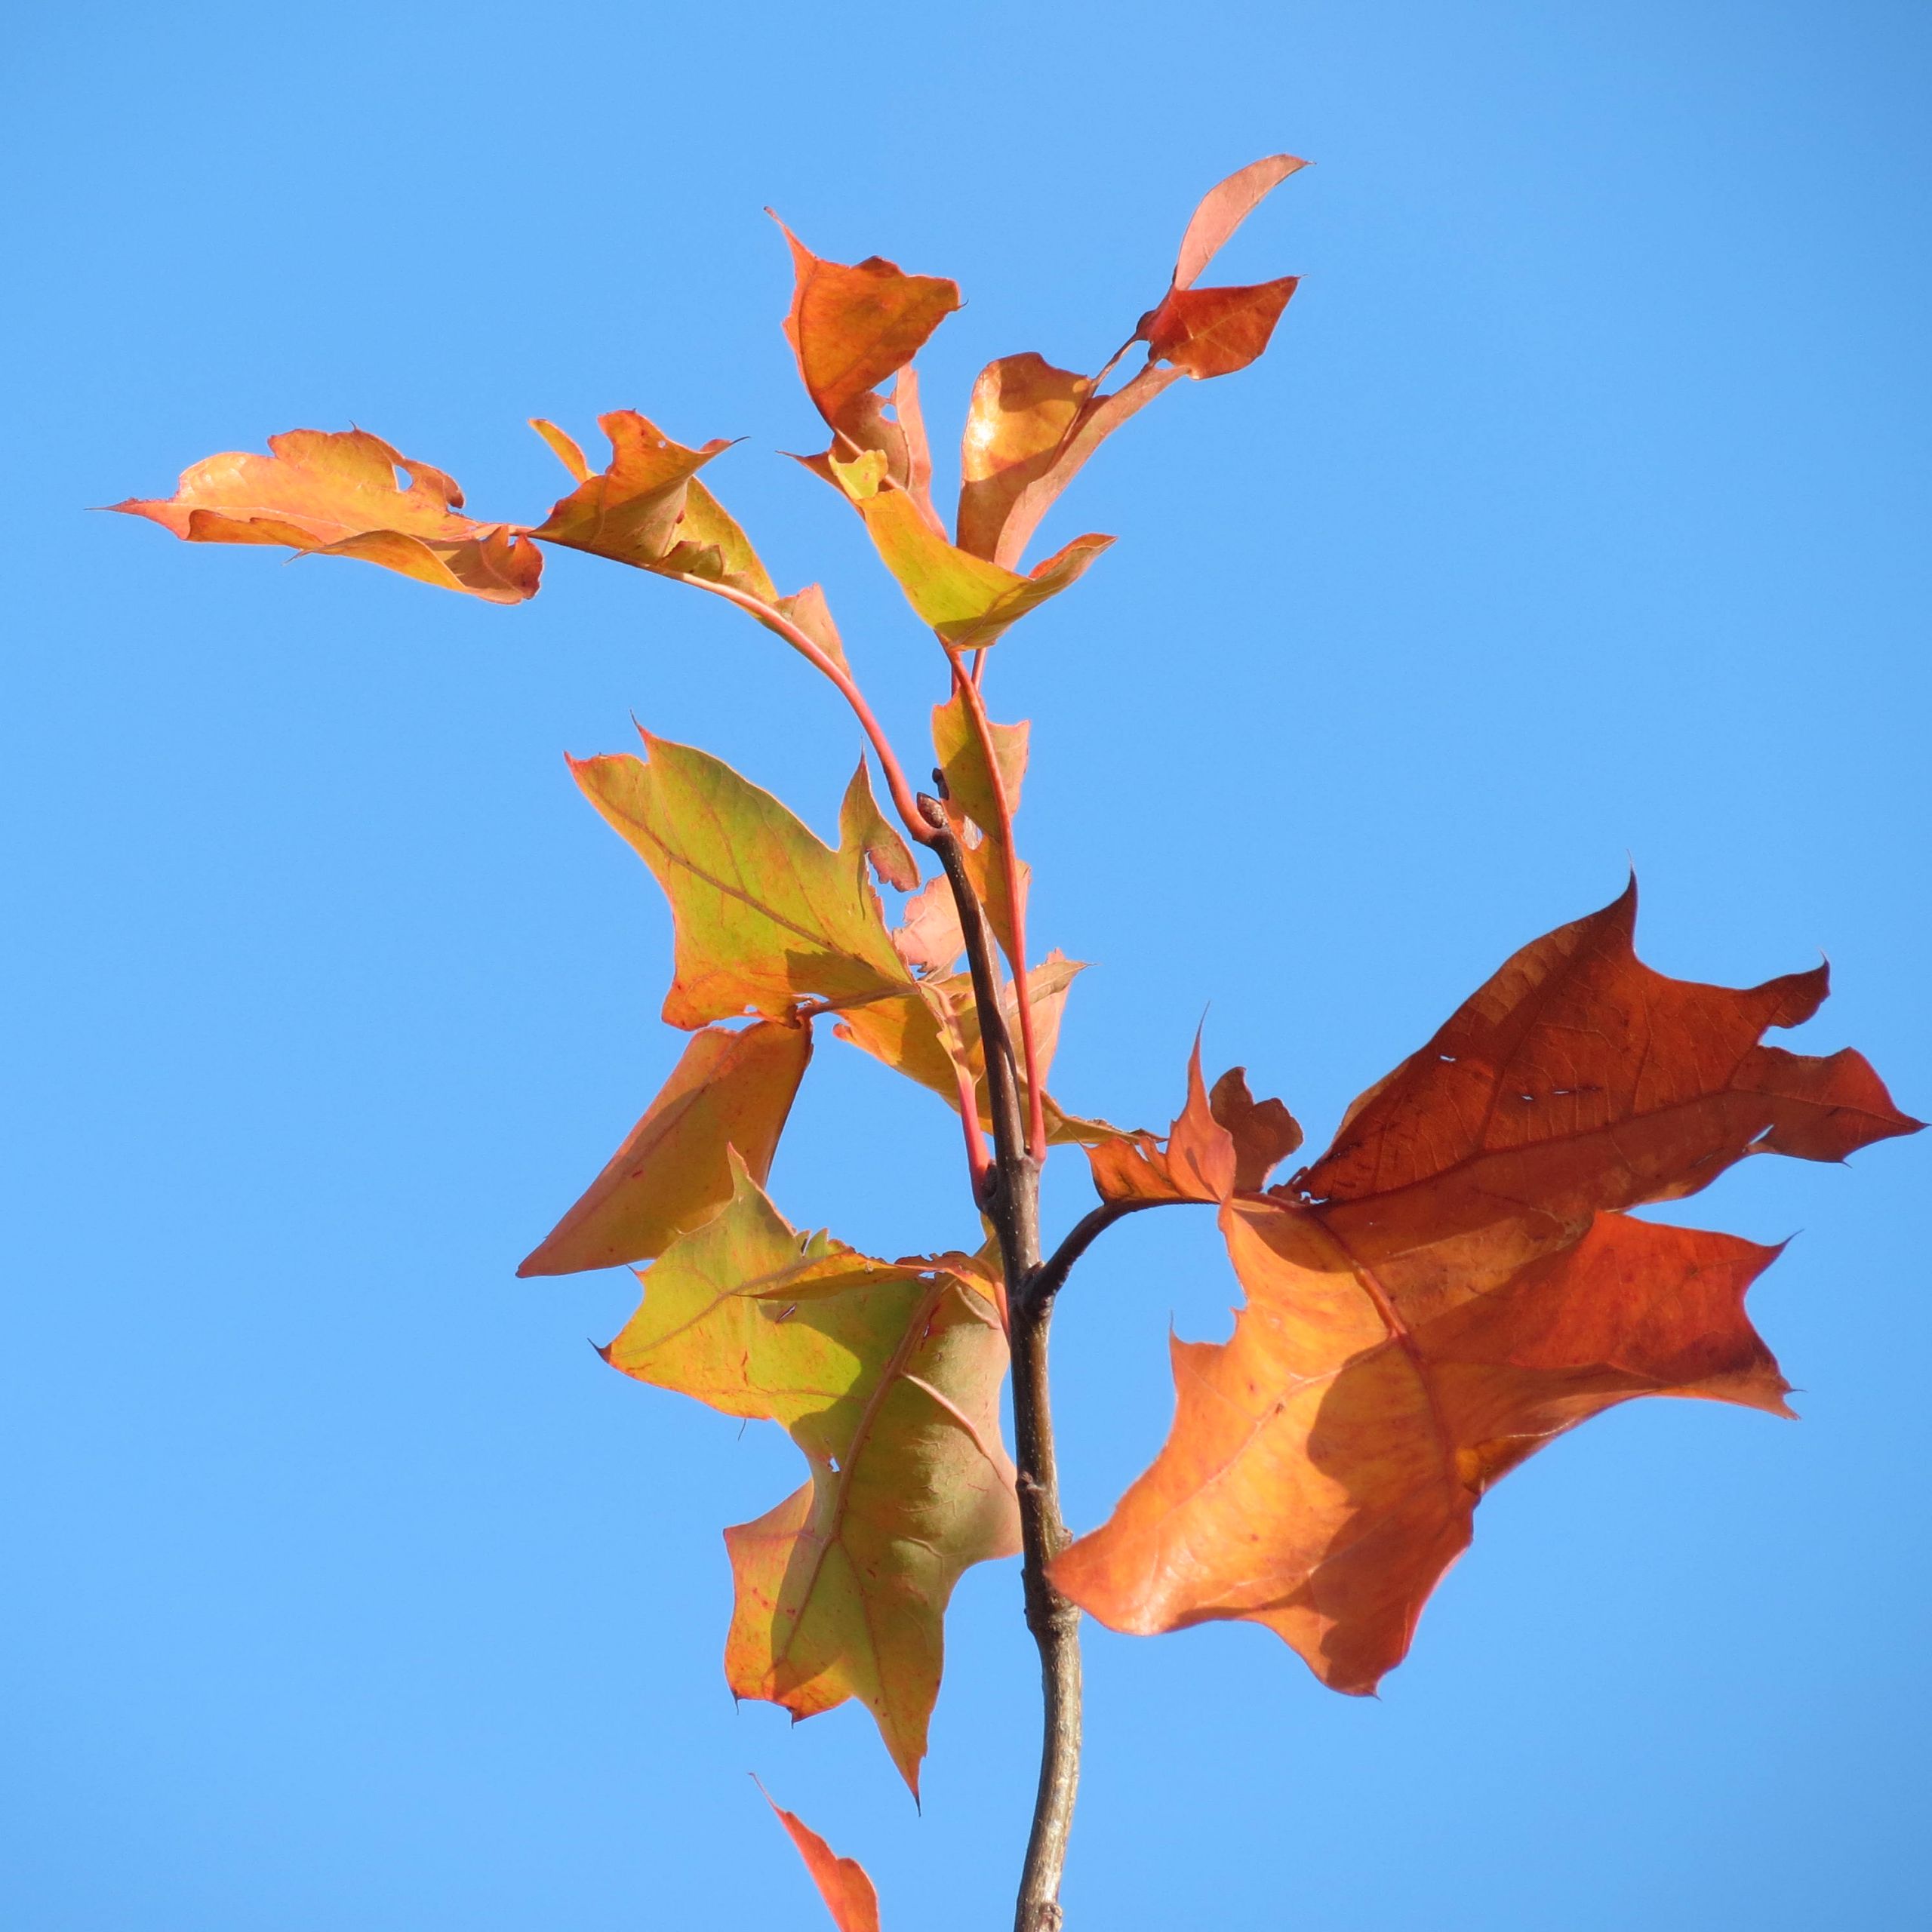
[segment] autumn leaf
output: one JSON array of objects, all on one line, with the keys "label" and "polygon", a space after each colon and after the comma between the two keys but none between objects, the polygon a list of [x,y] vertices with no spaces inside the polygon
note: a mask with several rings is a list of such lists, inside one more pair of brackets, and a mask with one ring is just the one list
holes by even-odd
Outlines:
[{"label": "autumn leaf", "polygon": [[[847,1008],[837,1017],[836,1035],[938,1094],[957,1109],[960,1098],[954,1068],[961,1066],[977,1097],[980,1124],[991,1131],[994,1120],[986,1086],[983,1048],[968,974],[939,974],[922,979],[912,995]],[[1045,1081],[1054,1055],[1068,991],[1083,964],[1055,952],[1030,969],[1028,977],[1041,1078]],[[1044,1095],[1051,1139],[1057,1143],[1082,1142],[1115,1131],[1104,1124],[1067,1117]],[[1011,1033],[1017,1037],[1017,997],[1010,980],[1001,989],[1001,1007]],[[1019,1081],[1023,1101],[1026,1093],[1023,1069]]]},{"label": "autumn leaf", "polygon": [[[1474,1506],[1487,1487],[1558,1432],[1637,1395],[1703,1396],[1784,1414],[1786,1383],[1743,1312],[1743,1292],[1777,1252],[1730,1236],[1634,1220],[1624,1209],[1694,1193],[1745,1155],[1775,1152],[1832,1161],[1874,1140],[1916,1130],[1857,1053],[1814,1058],[1760,1044],[1761,1032],[1810,1018],[1827,991],[1823,968],[1741,991],[1669,980],[1635,957],[1635,888],[1604,911],[1552,933],[1518,952],[1420,1051],[1355,1104],[1327,1154],[1284,1187],[1222,1195],[1220,1223],[1247,1298],[1229,1343],[1172,1345],[1179,1405],[1168,1444],[1101,1529],[1075,1543],[1054,1567],[1058,1586],[1112,1628],[1149,1633],[1226,1617],[1274,1629],[1335,1689],[1365,1694],[1404,1656],[1426,1597],[1469,1539]],[[1102,1192],[1124,1200],[1163,1180],[1189,1199],[1223,1189],[1244,1109],[1232,1108],[1229,1149],[1214,1147],[1194,1078],[1188,1110],[1161,1163],[1116,1171],[1108,1152],[1094,1157]]]},{"label": "autumn leaf", "polygon": [[1137,325],[1130,341],[1148,343],[1149,362],[1112,393],[1099,393],[1099,380],[1054,367],[1035,354],[1004,357],[986,366],[975,383],[961,448],[961,486],[955,533],[961,548],[1011,570],[1017,568],[1041,519],[1105,438],[1184,374],[1199,379],[1235,372],[1261,355],[1297,283],[1292,276],[1251,287],[1197,289],[1192,285],[1235,228],[1271,189],[1306,164],[1293,156],[1276,155],[1251,164],[1211,189],[1191,217],[1167,294]]},{"label": "autumn leaf", "polygon": [[843,1004],[905,993],[913,977],[893,945],[866,873],[866,843],[829,849],[775,798],[709,754],[641,732],[650,759],[618,755],[572,761],[571,769],[584,793],[655,873],[672,907],[676,972],[663,1010],[667,1023],[689,1029],[751,1011],[780,1020],[811,998]]},{"label": "autumn leaf", "polygon": [[697,471],[731,445],[718,438],[694,449],[679,445],[637,411],[620,411],[601,416],[598,424],[613,447],[611,460],[603,472],[592,472],[580,448],[555,424],[536,418],[532,424],[577,481],[577,488],[558,502],[532,536],[660,574],[691,575],[734,586],[768,603],[777,597],[775,588],[740,528],[697,478]]},{"label": "autumn leaf", "polygon": [[808,1458],[810,1480],[765,1516],[725,1532],[737,1588],[725,1668],[734,1694],[777,1702],[802,1718],[857,1697],[872,1710],[893,1760],[915,1792],[942,1670],[943,1612],[958,1577],[971,1564],[1014,1553],[1020,1544],[1011,1466],[1000,1438],[998,1395],[1007,1362],[1004,1330],[986,1281],[962,1255],[880,1262],[821,1235],[801,1239],[734,1157],[734,1192],[728,1205],[641,1271],[642,1306],[604,1353],[626,1375],[693,1396],[728,1414],[778,1421]]},{"label": "autumn leaf", "polygon": [[[944,317],[961,306],[958,285],[944,278],[909,275],[877,256],[851,266],[818,258],[780,221],[792,255],[795,279],[792,301],[783,327],[808,394],[835,438],[829,456],[848,457],[875,450],[883,455],[891,482],[929,520],[931,463],[911,361]],[[895,377],[890,417],[877,386]],[[829,481],[825,456],[806,460]]]},{"label": "autumn leaf", "polygon": [[884,815],[872,790],[866,761],[862,756],[841,804],[840,821],[841,850],[862,850],[880,881],[903,892],[913,892],[920,884],[918,864],[903,836]]},{"label": "autumn leaf", "polygon": [[1146,1133],[1124,1135],[1089,1148],[1089,1160],[1098,1192],[1108,1201],[1217,1204],[1235,1192],[1259,1191],[1273,1168],[1302,1143],[1302,1130],[1279,1100],[1254,1101],[1241,1068],[1232,1069],[1217,1080],[1211,1094],[1204,1084],[1198,1037],[1189,1063],[1187,1105],[1172,1124],[1164,1147]]},{"label": "autumn leaf", "polygon": [[235,451],[210,457],[182,473],[175,495],[167,500],[128,500],[109,507],[151,519],[186,541],[285,546],[306,554],[348,556],[393,570],[422,582],[502,604],[518,603],[537,594],[542,553],[512,527],[461,515],[463,492],[444,472],[403,456],[378,438],[360,430],[333,432],[303,429],[270,437],[268,455]]},{"label": "autumn leaf", "polygon": [[887,479],[883,460],[875,453],[848,463],[833,456],[829,466],[863,518],[875,547],[920,619],[953,649],[981,648],[995,643],[1011,625],[1075,581],[1113,539],[1094,534],[1077,538],[1024,576],[952,546],[927,518],[908,493]]},{"label": "autumn leaf", "polygon": [[1298,278],[1289,276],[1257,285],[1195,289],[1197,278],[1239,224],[1273,188],[1306,164],[1294,157],[1278,155],[1250,165],[1218,184],[1199,205],[1184,235],[1170,290],[1161,304],[1143,321],[1140,331],[1154,358],[1170,361],[1198,380],[1232,373],[1248,365],[1264,351],[1282,310],[1294,291]]},{"label": "autumn leaf", "polygon": [[879,1912],[875,1890],[863,1869],[856,1860],[835,1855],[824,1839],[804,1823],[795,1814],[778,1806],[766,1795],[768,1801],[798,1850],[840,1932],[879,1932]]},{"label": "autumn leaf", "polygon": [[555,1229],[517,1269],[519,1277],[558,1275],[654,1258],[676,1237],[700,1225],[732,1197],[729,1151],[737,1149],[755,1180],[762,1184],[812,1050],[809,1026],[761,1021],[740,1031],[707,1026],[693,1036],[668,1081],[610,1162]]}]

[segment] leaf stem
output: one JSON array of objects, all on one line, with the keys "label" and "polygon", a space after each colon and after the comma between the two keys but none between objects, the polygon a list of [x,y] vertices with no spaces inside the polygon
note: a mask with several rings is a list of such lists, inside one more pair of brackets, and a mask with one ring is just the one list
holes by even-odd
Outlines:
[{"label": "leaf stem", "polygon": [[[1042,1752],[1033,1815],[1016,1908],[1014,1932],[1058,1932],[1063,1920],[1058,1897],[1077,1789],[1081,1744],[1081,1675],[1078,1610],[1052,1586],[1046,1568],[1069,1539],[1060,1514],[1048,1375],[1048,1340],[1053,1295],[1031,1292],[1041,1271],[1038,1198],[1041,1163],[1029,1146],[986,920],[965,866],[964,851],[941,804],[923,795],[918,801],[958,908],[981,1032],[995,1146],[993,1171],[981,1202],[999,1241],[1008,1308],[1025,1617],[1040,1654],[1043,1697]],[[1074,1257],[1064,1242],[1055,1257],[1062,1280]]]},{"label": "leaf stem", "polygon": [[894,804],[909,834],[918,843],[933,848],[935,838],[929,823],[920,813],[894,750],[850,672],[828,655],[806,632],[768,602],[734,586],[686,572],[666,572],[676,580],[717,595],[744,610],[796,650],[833,683],[846,700],[865,732],[878,758]]}]

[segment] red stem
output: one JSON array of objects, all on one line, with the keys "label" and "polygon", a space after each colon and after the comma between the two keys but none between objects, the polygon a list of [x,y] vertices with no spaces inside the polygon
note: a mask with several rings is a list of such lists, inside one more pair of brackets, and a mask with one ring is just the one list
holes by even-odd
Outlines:
[{"label": "red stem", "polygon": [[835,685],[852,709],[877,755],[894,804],[908,832],[917,842],[929,848],[935,843],[933,831],[918,811],[912,792],[889,741],[850,672],[835,662],[805,632],[772,605],[733,586],[685,572],[664,573],[676,580],[719,596],[748,612],[795,648]]}]

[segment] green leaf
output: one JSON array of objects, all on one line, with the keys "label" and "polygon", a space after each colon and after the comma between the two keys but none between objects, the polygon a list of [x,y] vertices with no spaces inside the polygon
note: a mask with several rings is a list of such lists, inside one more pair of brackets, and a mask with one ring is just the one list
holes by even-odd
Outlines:
[{"label": "green leaf", "polygon": [[987,1283],[964,1255],[884,1263],[822,1236],[801,1241],[738,1162],[731,1204],[642,1272],[643,1304],[605,1353],[626,1375],[694,1396],[728,1414],[779,1421],[805,1456],[811,1472],[804,1486],[762,1518],[726,1531],[737,1595],[725,1659],[733,1692],[779,1703],[802,1718],[857,1697],[872,1710],[891,1755],[915,1792],[943,1666],[943,1615],[957,1578],[970,1564],[1013,1554],[1020,1546],[1012,1466],[1000,1438],[999,1392],[1008,1359],[1004,1333]]},{"label": "green leaf", "polygon": [[863,875],[866,856],[862,845],[831,851],[776,799],[707,753],[641,733],[650,760],[619,755],[572,762],[573,774],[592,802],[653,869],[672,905],[675,937],[675,977],[663,1008],[666,1022],[688,1029],[749,1011],[783,1019],[802,1000],[820,998],[841,1005],[897,994],[909,986],[912,976],[890,940],[875,894]]}]

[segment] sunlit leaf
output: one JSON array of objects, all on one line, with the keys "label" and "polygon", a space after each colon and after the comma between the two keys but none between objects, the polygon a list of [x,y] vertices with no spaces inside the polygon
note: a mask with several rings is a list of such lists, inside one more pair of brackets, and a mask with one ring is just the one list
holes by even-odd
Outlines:
[{"label": "sunlit leaf", "polygon": [[542,553],[509,525],[481,522],[459,513],[464,499],[457,485],[443,472],[403,456],[381,439],[359,430],[334,432],[303,429],[270,437],[269,456],[235,451],[208,457],[182,473],[175,496],[166,500],[128,500],[110,508],[149,518],[189,542],[285,546],[306,554],[346,556],[381,565],[424,583],[505,605],[523,601],[537,593]]},{"label": "sunlit leaf", "polygon": [[739,1032],[708,1026],[693,1036],[664,1088],[590,1187],[517,1271],[520,1276],[557,1275],[654,1258],[679,1235],[700,1225],[732,1197],[733,1180],[728,1150],[735,1149],[757,1181],[762,1184],[812,1049],[809,1026],[760,1021]]},{"label": "sunlit leaf", "polygon": [[897,994],[911,985],[912,975],[893,945],[866,873],[863,845],[832,851],[773,797],[706,753],[642,733],[649,759],[617,755],[572,762],[572,772],[592,802],[654,871],[670,902],[674,920],[677,973],[663,1010],[668,1023],[689,1029],[750,1011],[782,1019],[801,1001],[817,998],[841,1004]]},{"label": "sunlit leaf", "polygon": [[[1469,1538],[1475,1506],[1487,1487],[1560,1432],[1637,1395],[1698,1395],[1783,1413],[1786,1384],[1742,1311],[1744,1290],[1777,1252],[1729,1236],[1635,1220],[1623,1210],[1697,1192],[1745,1155],[1777,1152],[1827,1161],[1919,1124],[1898,1112],[1866,1062],[1849,1051],[1816,1059],[1759,1044],[1761,1031],[1810,1018],[1827,989],[1823,968],[1740,991],[1672,980],[1639,964],[1632,948],[1635,889],[1602,912],[1547,935],[1515,955],[1428,1044],[1357,1103],[1327,1155],[1289,1184],[1260,1194],[1226,1184],[1236,1143],[1203,1161],[1177,1144],[1116,1172],[1114,1149],[1094,1156],[1103,1189],[1123,1199],[1158,1183],[1195,1199],[1221,1192],[1220,1224],[1247,1298],[1229,1343],[1173,1344],[1178,1410],[1167,1446],[1104,1525],[1059,1558],[1052,1573],[1062,1590],[1114,1629],[1152,1633],[1218,1618],[1249,1619],[1275,1630],[1337,1690],[1365,1694],[1404,1655],[1425,1599]],[[1184,1122],[1207,1137],[1197,1070]],[[1252,1144],[1253,1110],[1226,1109]]]},{"label": "sunlit leaf", "polygon": [[768,601],[776,597],[775,588],[741,529],[696,477],[697,470],[731,445],[717,438],[697,449],[679,445],[635,411],[620,411],[601,416],[598,423],[612,445],[612,460],[603,472],[592,472],[579,447],[553,423],[535,418],[534,426],[579,481],[577,488],[555,505],[546,521],[530,534],[633,566],[665,574],[687,574],[737,586]]},{"label": "sunlit leaf", "polygon": [[739,1164],[731,1204],[642,1271],[643,1304],[605,1353],[613,1365],[637,1379],[691,1395],[728,1414],[779,1421],[805,1456],[811,1472],[806,1485],[761,1518],[725,1532],[737,1590],[725,1668],[734,1693],[779,1703],[802,1718],[856,1697],[872,1710],[893,1759],[915,1791],[942,1669],[943,1611],[959,1575],[971,1564],[1014,1553],[1019,1546],[1012,1467],[1000,1437],[999,1395],[1008,1353],[998,1312],[965,1257],[879,1262],[820,1235],[804,1241],[782,1218]]},{"label": "sunlit leaf", "polygon": [[978,648],[994,643],[1011,625],[1072,583],[1113,539],[1091,534],[1076,539],[1024,577],[950,544],[924,517],[907,493],[882,480],[875,458],[848,463],[834,457],[830,466],[864,519],[875,546],[921,620],[952,647]]},{"label": "sunlit leaf", "polygon": [[857,1861],[835,1854],[823,1838],[810,1829],[795,1815],[767,1798],[801,1857],[840,1932],[879,1932],[879,1912],[875,1891],[867,1875]]}]

